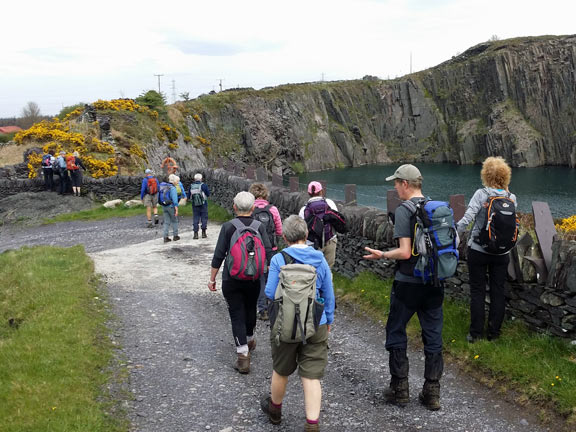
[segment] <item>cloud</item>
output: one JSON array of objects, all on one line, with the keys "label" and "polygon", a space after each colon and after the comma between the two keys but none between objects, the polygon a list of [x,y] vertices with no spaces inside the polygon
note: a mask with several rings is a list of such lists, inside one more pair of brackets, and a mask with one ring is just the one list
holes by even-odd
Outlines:
[{"label": "cloud", "polygon": [[213,56],[230,56],[245,53],[254,52],[273,51],[281,48],[282,44],[278,43],[268,43],[260,41],[254,41],[241,44],[215,41],[197,40],[193,40],[185,38],[175,38],[166,40],[166,44],[173,46],[186,55]]}]

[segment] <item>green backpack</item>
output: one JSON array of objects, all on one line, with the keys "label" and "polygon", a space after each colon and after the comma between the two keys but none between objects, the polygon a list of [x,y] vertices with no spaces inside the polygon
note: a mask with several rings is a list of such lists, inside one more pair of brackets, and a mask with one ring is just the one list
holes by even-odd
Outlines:
[{"label": "green backpack", "polygon": [[190,198],[192,205],[196,207],[204,205],[205,201],[205,197],[203,192],[201,189],[202,183],[193,183],[190,188]]},{"label": "green backpack", "polygon": [[278,286],[276,290],[274,301],[270,303],[269,311],[272,336],[278,346],[280,342],[289,343],[301,343],[306,344],[306,340],[315,334],[318,329],[319,323],[323,313],[324,305],[317,300],[316,281],[317,277],[315,269],[312,265],[296,263],[293,257],[283,251],[281,253],[286,263],[280,270]]}]

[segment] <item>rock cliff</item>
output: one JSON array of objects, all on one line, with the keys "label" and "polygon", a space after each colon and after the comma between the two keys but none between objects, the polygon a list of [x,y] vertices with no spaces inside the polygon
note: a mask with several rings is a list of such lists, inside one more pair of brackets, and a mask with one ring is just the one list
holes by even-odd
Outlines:
[{"label": "rock cliff", "polygon": [[385,81],[369,77],[359,81],[327,82],[280,86],[257,91],[246,89],[203,96],[186,103],[188,128],[191,135],[211,141],[212,156],[226,156],[235,161],[256,164],[278,172],[311,171],[373,163],[401,161],[453,162],[463,164],[477,163],[490,155],[502,155],[514,166],[561,165],[576,166],[576,36],[544,36],[482,43],[436,67],[394,80]]}]

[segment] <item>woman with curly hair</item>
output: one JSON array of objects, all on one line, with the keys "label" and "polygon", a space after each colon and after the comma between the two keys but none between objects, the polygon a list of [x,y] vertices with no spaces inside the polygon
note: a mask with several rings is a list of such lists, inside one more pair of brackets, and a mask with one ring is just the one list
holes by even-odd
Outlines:
[{"label": "woman with curly hair", "polygon": [[499,254],[487,251],[479,242],[478,237],[482,228],[486,225],[486,211],[482,211],[490,197],[497,196],[508,197],[517,206],[516,196],[510,192],[508,188],[511,178],[511,169],[504,159],[500,157],[489,157],[483,162],[481,177],[484,187],[475,192],[462,219],[457,223],[458,233],[462,234],[473,220],[474,222],[468,241],[468,250],[467,259],[469,272],[471,321],[469,333],[467,337],[468,342],[473,343],[484,337],[485,315],[485,302],[487,279],[489,283],[490,306],[488,316],[487,339],[492,340],[499,337],[505,313],[505,300],[504,289],[509,261],[509,251]]}]

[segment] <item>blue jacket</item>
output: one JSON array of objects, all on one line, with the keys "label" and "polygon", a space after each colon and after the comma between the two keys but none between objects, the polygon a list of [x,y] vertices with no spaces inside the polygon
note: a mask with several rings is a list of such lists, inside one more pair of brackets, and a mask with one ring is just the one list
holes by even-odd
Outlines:
[{"label": "blue jacket", "polygon": [[[324,298],[324,312],[319,324],[332,324],[334,317],[335,299],[330,269],[322,252],[314,249],[313,247],[301,245],[294,245],[282,250],[292,257],[299,263],[308,264],[316,268],[317,276],[317,296]],[[279,281],[280,267],[286,264],[282,253],[277,253],[271,260],[265,292],[266,296],[270,299],[274,299],[275,294]]]},{"label": "blue jacket", "polygon": [[[195,184],[201,184],[201,191],[204,193],[205,197],[209,197],[210,196],[210,192],[208,186],[204,183],[201,181],[194,181],[191,185],[191,186]],[[188,200],[189,199],[191,199],[190,188],[187,193]],[[206,206],[207,205],[207,201],[203,204]]]},{"label": "blue jacket", "polygon": [[[141,192],[140,196],[142,200],[147,193],[148,193],[147,188],[147,183],[148,179],[152,178],[156,178],[152,175],[148,175],[143,179],[141,187]],[[158,187],[160,183],[157,178],[157,181]]]}]

